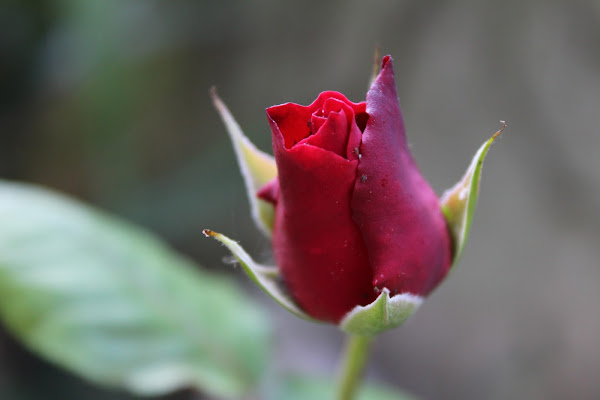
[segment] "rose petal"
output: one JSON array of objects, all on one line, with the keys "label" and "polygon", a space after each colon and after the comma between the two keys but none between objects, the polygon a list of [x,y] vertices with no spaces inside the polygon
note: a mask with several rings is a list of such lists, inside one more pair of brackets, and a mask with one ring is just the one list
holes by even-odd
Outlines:
[{"label": "rose petal", "polygon": [[[350,123],[352,118],[356,117],[359,124],[359,130],[365,126],[361,126],[368,117],[365,113],[366,106],[365,102],[355,103],[348,100],[343,94],[333,91],[326,91],[321,93],[313,103],[308,106],[303,106],[293,103],[286,103],[281,105],[273,106],[267,109],[267,113],[272,120],[276,123],[284,139],[285,147],[289,149],[313,133],[316,133],[321,126],[326,120],[327,114],[317,115],[312,115],[322,109],[327,102],[329,111],[338,111],[342,109],[346,112],[346,116]],[[354,128],[351,132],[352,142],[354,146],[357,142],[356,137],[358,131]]]},{"label": "rose petal", "polygon": [[311,132],[313,135],[317,133],[322,126],[327,120],[328,119],[322,116],[316,115],[316,111],[311,117],[310,128],[311,128]]},{"label": "rose petal", "polygon": [[306,107],[292,103],[288,103],[268,108],[268,116],[275,121],[278,126],[287,149],[291,148],[296,144],[311,134],[311,129],[310,125],[312,111],[310,107]]},{"label": "rose petal", "polygon": [[306,143],[332,152],[342,157],[346,157],[346,152],[347,138],[349,130],[346,114],[343,110],[336,112],[332,112],[328,114],[326,121],[318,130],[316,134],[310,136],[299,143]]},{"label": "rose petal", "polygon": [[411,155],[406,141],[404,124],[396,92],[391,58],[387,56],[383,59],[381,72],[367,93],[367,111],[369,118],[362,137],[361,154],[351,205],[354,219],[363,235],[371,264],[374,269],[373,284],[380,289],[388,288],[392,294],[409,292],[418,295],[427,295],[447,273],[451,262],[451,240],[436,195],[420,173]]},{"label": "rose petal", "polygon": [[372,275],[361,234],[352,218],[349,200],[353,189],[358,161],[349,161],[329,151],[309,145],[299,145],[287,150],[277,123],[271,116],[269,108],[268,113],[273,136],[274,153],[278,166],[280,191],[275,220],[273,240],[274,256],[292,296],[302,309],[315,318],[336,323],[357,304],[366,305],[375,299],[376,295],[371,284]]},{"label": "rose petal", "polygon": [[276,177],[270,181],[261,188],[256,194],[257,197],[274,205],[276,205],[278,201],[279,195],[279,186],[278,177]]},{"label": "rose petal", "polygon": [[360,153],[360,148],[362,137],[362,133],[356,123],[351,125],[350,130],[348,134],[348,140],[346,150],[346,158],[349,160],[358,160]]}]

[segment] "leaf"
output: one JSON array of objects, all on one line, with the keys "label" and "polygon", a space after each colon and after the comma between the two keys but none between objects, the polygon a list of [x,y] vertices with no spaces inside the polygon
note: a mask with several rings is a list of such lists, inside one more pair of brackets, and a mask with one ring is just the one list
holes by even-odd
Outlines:
[{"label": "leaf", "polygon": [[461,256],[465,246],[477,202],[480,183],[481,171],[484,159],[491,145],[499,135],[503,132],[506,127],[506,123],[502,120],[503,127],[498,131],[480,147],[473,158],[471,163],[463,177],[455,186],[445,191],[440,201],[442,210],[453,235],[454,243],[454,256],[452,268],[456,265]]},{"label": "leaf", "polygon": [[211,93],[214,104],[224,123],[233,145],[241,172],[244,180],[251,210],[252,216],[260,230],[264,232],[269,238],[272,234],[274,215],[274,208],[272,204],[257,198],[256,194],[260,188],[277,176],[277,170],[274,158],[268,154],[260,150],[244,135],[242,130],[239,125],[235,120],[227,107],[218,96],[215,88],[212,88]]},{"label": "leaf", "polygon": [[222,234],[206,229],[202,231],[207,237],[211,237],[217,240],[227,247],[239,262],[247,276],[273,299],[288,311],[301,318],[309,320],[314,320],[298,308],[298,307],[281,286],[279,279],[279,273],[276,267],[270,267],[257,264],[243,248],[236,242]]},{"label": "leaf", "polygon": [[239,396],[253,387],[266,363],[270,327],[265,315],[231,282],[201,270],[189,260],[176,254],[151,234],[53,192],[33,186],[0,181],[0,315],[5,326],[30,349],[45,358],[95,383],[128,390],[142,395],[159,395],[184,387],[198,388],[219,396]]},{"label": "leaf", "polygon": [[340,328],[346,332],[357,335],[374,335],[398,326],[414,313],[424,300],[421,297],[407,293],[394,295],[390,297],[389,289],[384,288],[376,300],[365,306],[357,306],[347,314],[340,323]]},{"label": "leaf", "polygon": [[[333,379],[295,376],[289,376],[280,380],[280,384],[266,396],[266,400],[316,400],[314,399],[325,400],[334,399],[335,389]],[[360,387],[355,400],[415,400],[415,397],[386,388],[374,385],[367,384]]]}]

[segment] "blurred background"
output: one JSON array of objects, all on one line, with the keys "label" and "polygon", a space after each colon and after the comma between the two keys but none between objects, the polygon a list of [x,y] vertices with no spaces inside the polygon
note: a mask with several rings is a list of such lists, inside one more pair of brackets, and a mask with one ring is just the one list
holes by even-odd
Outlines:
[{"label": "blurred background", "polygon": [[[237,239],[259,260],[269,259],[269,246],[251,222],[243,185],[227,135],[209,100],[208,89],[214,84],[250,138],[262,149],[271,149],[264,108],[287,101],[308,104],[323,90],[339,90],[355,101],[364,100],[375,44],[394,57],[398,91],[406,120],[409,140],[422,171],[439,194],[459,179],[479,145],[507,120],[508,128],[491,149],[484,168],[480,199],[467,249],[459,267],[404,326],[381,336],[374,346],[367,378],[406,390],[424,399],[596,399],[600,397],[600,146],[600,2],[590,1],[336,1],[281,2],[273,0],[239,1],[45,1],[9,0],[0,2],[0,177],[37,183],[59,190],[153,230],[199,263],[245,284],[248,293],[269,308],[277,326],[276,365],[283,370],[331,374],[343,343],[337,328],[300,321],[273,304],[238,272],[223,264],[224,249],[200,234],[207,226]],[[125,393],[97,388],[33,356],[0,328],[0,391],[2,399],[135,399]],[[203,398],[198,394],[179,392],[169,399]]]}]

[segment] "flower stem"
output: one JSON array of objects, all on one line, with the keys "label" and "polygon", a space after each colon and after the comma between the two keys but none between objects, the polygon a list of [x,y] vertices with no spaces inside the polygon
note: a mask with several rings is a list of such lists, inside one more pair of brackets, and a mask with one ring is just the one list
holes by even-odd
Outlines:
[{"label": "flower stem", "polygon": [[344,356],[340,365],[337,390],[337,400],[353,400],[367,359],[369,344],[372,338],[368,336],[349,335],[345,349]]}]

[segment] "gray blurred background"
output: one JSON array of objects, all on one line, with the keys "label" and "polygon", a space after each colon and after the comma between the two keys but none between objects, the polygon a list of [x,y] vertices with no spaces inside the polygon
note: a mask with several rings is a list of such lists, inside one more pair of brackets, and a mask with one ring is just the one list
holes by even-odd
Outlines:
[{"label": "gray blurred background", "polygon": [[[422,171],[439,194],[459,179],[479,145],[507,120],[508,128],[491,149],[484,168],[480,200],[467,248],[460,266],[403,327],[382,335],[374,346],[367,378],[431,399],[600,399],[600,19],[600,3],[589,1],[318,1],[284,2],[269,0],[243,1],[5,1],[0,4],[0,177],[38,183],[65,192],[151,229],[205,266],[247,284],[246,279],[221,262],[226,250],[200,235],[207,226],[237,239],[260,260],[269,258],[269,245],[252,225],[241,178],[226,134],[207,94],[213,84],[255,144],[270,150],[270,137],[263,109],[288,100],[308,105],[322,90],[339,90],[355,101],[364,100],[375,44],[394,57],[398,89],[412,148]],[[0,391],[9,399],[132,399],[126,394],[93,387],[31,355],[5,333],[0,333]],[[271,304],[264,294],[246,284],[248,293],[269,307],[278,329],[276,365],[285,370],[333,374],[343,335],[334,327],[303,322]],[[171,399],[199,398],[183,391]]]}]

